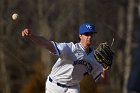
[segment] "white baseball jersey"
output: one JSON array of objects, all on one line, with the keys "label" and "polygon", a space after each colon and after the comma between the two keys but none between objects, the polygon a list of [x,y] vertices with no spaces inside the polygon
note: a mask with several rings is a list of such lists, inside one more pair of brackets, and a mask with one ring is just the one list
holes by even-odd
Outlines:
[{"label": "white baseball jersey", "polygon": [[53,42],[54,45],[57,52],[55,55],[59,56],[59,58],[55,64],[54,65],[49,76],[50,77],[56,82],[58,82],[62,84],[65,84],[71,86],[79,83],[82,78],[87,74],[91,74],[92,75],[94,80],[96,80],[100,77],[102,72],[103,72],[103,69],[100,63],[96,61],[95,57],[94,56],[94,51],[91,47],[90,49],[90,53],[88,55],[85,51],[83,46],[79,43],[74,44],[73,42],[67,43],[59,43]]}]

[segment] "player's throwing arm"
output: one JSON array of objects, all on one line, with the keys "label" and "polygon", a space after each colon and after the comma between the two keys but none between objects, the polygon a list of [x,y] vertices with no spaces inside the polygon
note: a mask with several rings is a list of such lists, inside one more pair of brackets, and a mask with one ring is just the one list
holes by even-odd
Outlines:
[{"label": "player's throwing arm", "polygon": [[30,29],[24,29],[21,33],[22,37],[29,38],[30,39],[38,45],[47,49],[51,52],[55,53],[56,52],[54,46],[52,42],[41,36],[39,36],[35,34],[30,31],[28,30]]}]

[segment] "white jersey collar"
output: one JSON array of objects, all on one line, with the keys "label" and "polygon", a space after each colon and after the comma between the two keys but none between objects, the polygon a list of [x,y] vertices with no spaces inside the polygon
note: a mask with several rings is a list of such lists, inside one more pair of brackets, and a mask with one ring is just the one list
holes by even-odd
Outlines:
[{"label": "white jersey collar", "polygon": [[[86,52],[84,47],[80,42],[79,45],[84,52]],[[93,50],[93,48],[89,47],[90,48],[90,52],[89,52],[90,54]]]}]

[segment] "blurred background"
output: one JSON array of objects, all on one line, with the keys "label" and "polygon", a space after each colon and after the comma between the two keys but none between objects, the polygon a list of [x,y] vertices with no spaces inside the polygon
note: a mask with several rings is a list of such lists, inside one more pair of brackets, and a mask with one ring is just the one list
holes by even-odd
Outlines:
[{"label": "blurred background", "polygon": [[[97,34],[94,40],[93,44],[95,48],[102,42],[107,42],[111,44],[113,38],[115,39],[114,44],[112,47],[114,52],[115,52],[113,64],[109,73],[109,77],[96,83],[92,82],[91,78],[85,77],[81,82],[81,93],[133,93],[130,91],[135,91],[135,93],[140,93],[140,57],[140,49],[139,45],[140,41],[140,0],[0,0],[0,93],[45,93],[45,83],[47,76],[50,72],[51,69],[57,58],[51,54],[46,50],[39,47],[35,44],[29,40],[21,37],[21,31],[25,28],[29,28],[33,32],[43,36],[53,41],[60,42],[72,42],[70,41],[78,42],[78,31],[80,24],[87,22],[91,22],[96,26]],[[18,13],[19,17],[17,20],[13,21],[11,17],[13,13]]]}]

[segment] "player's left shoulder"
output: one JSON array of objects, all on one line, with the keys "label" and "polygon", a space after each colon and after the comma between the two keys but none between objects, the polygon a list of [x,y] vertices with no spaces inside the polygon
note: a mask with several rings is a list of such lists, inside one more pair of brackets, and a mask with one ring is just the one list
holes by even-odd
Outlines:
[{"label": "player's left shoulder", "polygon": [[91,45],[89,48],[89,53],[94,53],[94,49]]}]

